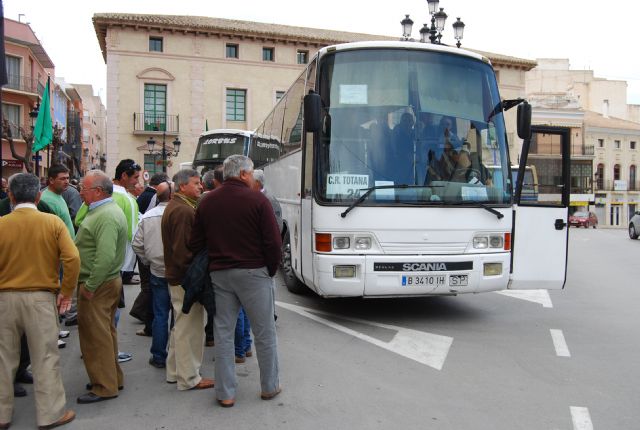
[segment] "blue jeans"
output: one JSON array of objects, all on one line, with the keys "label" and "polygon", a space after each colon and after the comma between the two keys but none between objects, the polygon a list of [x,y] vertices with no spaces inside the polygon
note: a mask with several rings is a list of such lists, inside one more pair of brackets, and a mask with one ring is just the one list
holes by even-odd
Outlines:
[{"label": "blue jeans", "polygon": [[251,342],[250,329],[251,329],[249,320],[245,313],[244,308],[241,307],[238,316],[235,329],[235,337],[234,341],[235,349],[235,356],[240,357],[245,357],[246,352],[251,349],[252,340]]},{"label": "blue jeans", "polygon": [[168,284],[165,278],[161,278],[156,276],[151,273],[149,282],[151,287],[152,301],[154,316],[152,324],[152,342],[150,351],[152,355],[153,360],[158,363],[166,363],[167,355],[167,347],[169,336],[169,316],[171,305],[171,301],[169,291]]}]

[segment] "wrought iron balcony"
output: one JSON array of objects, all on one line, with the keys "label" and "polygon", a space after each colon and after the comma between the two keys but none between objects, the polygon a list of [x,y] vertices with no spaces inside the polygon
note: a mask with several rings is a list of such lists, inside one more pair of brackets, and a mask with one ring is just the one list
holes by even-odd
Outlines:
[{"label": "wrought iron balcony", "polygon": [[133,130],[135,134],[139,134],[151,132],[165,132],[168,134],[179,134],[179,115],[154,114],[148,113],[133,113]]},{"label": "wrought iron balcony", "polygon": [[7,89],[30,93],[38,95],[42,95],[44,90],[44,86],[36,79],[31,77],[11,74],[8,74],[8,83],[3,86],[3,89]]}]

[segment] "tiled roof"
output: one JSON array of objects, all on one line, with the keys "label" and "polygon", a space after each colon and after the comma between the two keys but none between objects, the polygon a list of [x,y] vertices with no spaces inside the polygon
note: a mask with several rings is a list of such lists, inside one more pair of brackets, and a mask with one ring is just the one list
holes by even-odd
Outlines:
[{"label": "tiled roof", "polygon": [[[215,34],[241,35],[258,38],[263,38],[314,44],[319,47],[333,44],[350,42],[380,40],[398,41],[396,37],[322,29],[218,18],[193,16],[109,13],[96,13],[93,17],[94,26],[103,55],[106,61],[106,47],[105,42],[107,27],[113,25],[196,33]],[[471,50],[487,57],[495,64],[507,65],[517,67],[522,67],[528,70],[536,66],[536,61],[470,49]]]},{"label": "tiled roof", "polygon": [[605,117],[598,113],[591,111],[585,111],[584,120],[585,126],[590,127],[632,130],[640,132],[640,123],[635,122],[613,117]]}]

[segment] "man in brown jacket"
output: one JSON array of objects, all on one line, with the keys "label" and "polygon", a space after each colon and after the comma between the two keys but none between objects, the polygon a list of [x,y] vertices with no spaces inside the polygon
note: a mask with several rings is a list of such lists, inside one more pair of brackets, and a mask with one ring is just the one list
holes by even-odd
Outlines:
[{"label": "man in brown jacket", "polygon": [[[34,175],[22,173],[12,176],[9,186],[9,196],[15,208],[12,213],[0,218],[0,309],[0,331],[2,335],[0,343],[0,429],[6,429],[10,427],[13,411],[13,380],[20,356],[20,341],[22,334],[26,334],[30,352],[35,385],[36,418],[39,428],[53,428],[74,420],[75,412],[65,409],[66,399],[60,371],[58,345],[58,315],[67,311],[71,304],[71,298],[78,279],[80,264],[79,254],[64,223],[56,215],[41,213],[35,208],[40,196],[38,178]],[[62,286],[59,281],[60,265],[63,269]]]},{"label": "man in brown jacket", "polygon": [[192,255],[188,248],[188,244],[195,215],[195,210],[202,188],[198,171],[186,169],[174,174],[173,181],[177,191],[165,210],[162,218],[161,229],[164,252],[165,276],[168,281],[175,322],[170,334],[168,355],[166,365],[166,380],[170,383],[177,383],[178,390],[201,389],[213,388],[214,384],[213,379],[201,378],[200,369],[203,358],[205,338],[204,328],[205,324],[205,311],[202,305],[198,303],[194,304],[188,315],[181,312],[185,293],[181,284],[187,269],[192,259]]}]

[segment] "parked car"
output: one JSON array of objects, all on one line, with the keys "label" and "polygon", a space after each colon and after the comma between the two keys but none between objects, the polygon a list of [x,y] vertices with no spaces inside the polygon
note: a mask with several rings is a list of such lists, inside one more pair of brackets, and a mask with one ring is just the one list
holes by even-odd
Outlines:
[{"label": "parked car", "polygon": [[[569,225],[572,226],[581,227],[581,226],[586,228],[591,227],[596,228],[598,221],[597,216],[592,212],[580,211],[575,213],[569,217]],[[640,223],[638,223],[638,227],[640,231]]]},{"label": "parked car", "polygon": [[632,239],[637,239],[640,235],[640,212],[635,212],[629,223],[629,237]]}]

